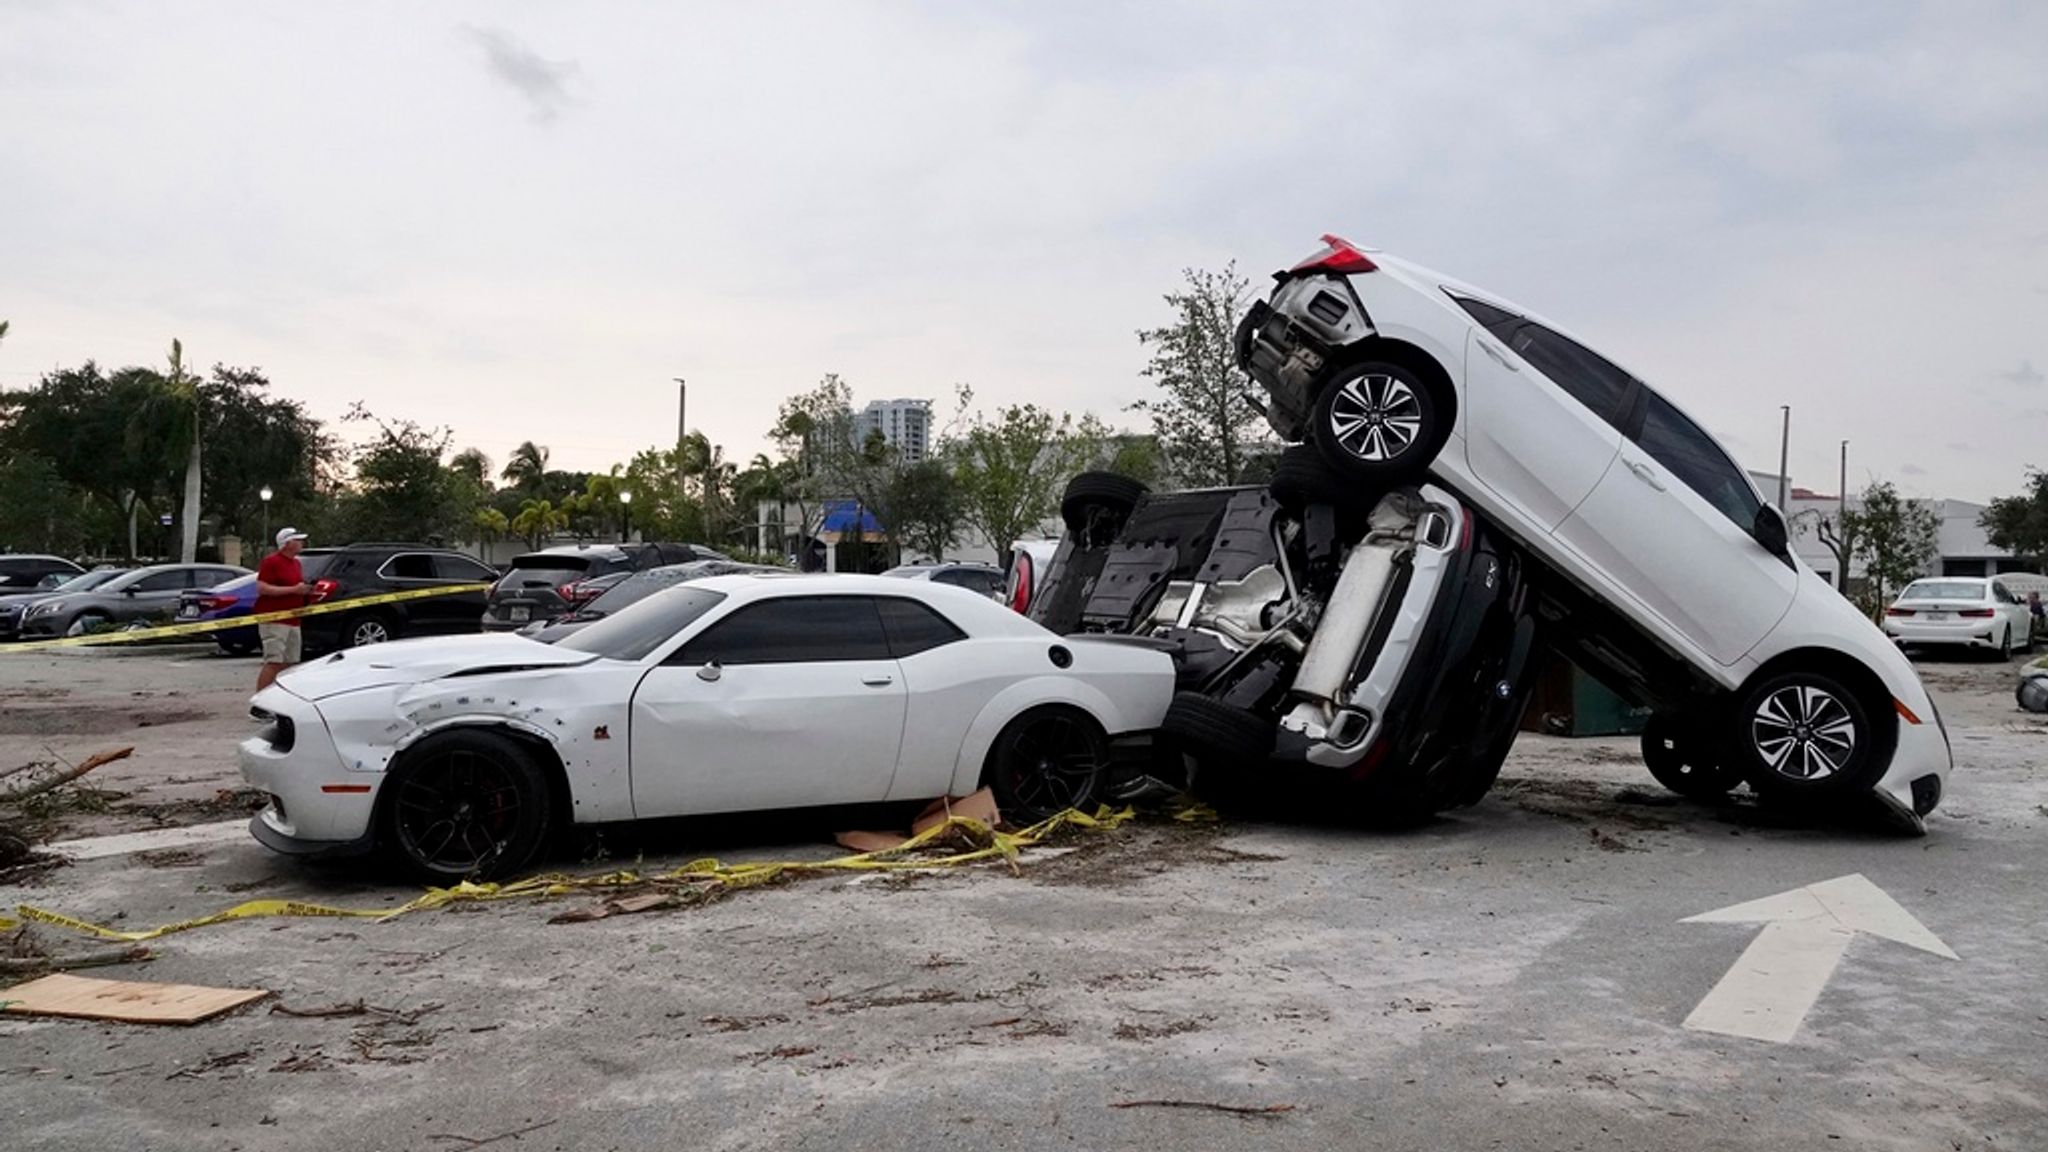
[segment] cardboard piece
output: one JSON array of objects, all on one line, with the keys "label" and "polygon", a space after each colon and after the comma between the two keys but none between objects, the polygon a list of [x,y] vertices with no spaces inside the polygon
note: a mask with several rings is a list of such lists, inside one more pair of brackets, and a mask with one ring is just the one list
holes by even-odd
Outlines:
[{"label": "cardboard piece", "polygon": [[984,788],[968,796],[959,798],[941,797],[926,808],[912,824],[912,836],[917,835],[943,823],[951,816],[965,817],[992,826],[999,824],[1000,815],[991,790]]},{"label": "cardboard piece", "polygon": [[94,979],[59,973],[47,976],[0,991],[0,1001],[8,1013],[70,1017],[138,1023],[193,1024],[273,994],[268,990],[214,988],[190,985]]},{"label": "cardboard piece", "polygon": [[863,854],[895,848],[908,841],[908,837],[900,834],[868,831],[846,831],[835,834],[835,842],[853,852]]}]

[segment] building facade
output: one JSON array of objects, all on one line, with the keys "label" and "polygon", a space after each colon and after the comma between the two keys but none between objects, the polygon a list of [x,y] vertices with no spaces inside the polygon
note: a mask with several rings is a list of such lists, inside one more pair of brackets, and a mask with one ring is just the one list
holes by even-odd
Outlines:
[{"label": "building facade", "polygon": [[873,400],[854,416],[853,429],[856,446],[865,443],[872,432],[879,432],[904,463],[921,463],[929,456],[931,435],[931,401],[915,399]]}]

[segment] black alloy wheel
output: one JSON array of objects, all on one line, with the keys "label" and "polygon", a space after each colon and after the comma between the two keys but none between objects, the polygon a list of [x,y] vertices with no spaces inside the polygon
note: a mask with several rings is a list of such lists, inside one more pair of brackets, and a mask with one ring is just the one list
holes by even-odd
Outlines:
[{"label": "black alloy wheel", "polygon": [[527,753],[509,738],[485,731],[457,731],[429,739],[405,758],[402,772],[387,786],[395,790],[386,807],[388,847],[394,850],[400,863],[421,880],[444,885],[472,878],[495,878],[523,866],[538,847],[549,822],[549,792]]},{"label": "black alloy wheel", "polygon": [[1694,799],[1711,800],[1725,795],[1741,782],[1741,773],[1722,764],[1718,749],[1702,727],[1680,717],[1657,712],[1646,723],[1641,736],[1642,756],[1653,777],[1670,791]]},{"label": "black alloy wheel", "polygon": [[1068,809],[1087,809],[1098,797],[1108,760],[1107,742],[1099,726],[1091,719],[1069,708],[1046,708],[1030,711],[1012,721],[998,736],[989,756],[988,780],[1004,818],[1015,824],[1033,824]]}]

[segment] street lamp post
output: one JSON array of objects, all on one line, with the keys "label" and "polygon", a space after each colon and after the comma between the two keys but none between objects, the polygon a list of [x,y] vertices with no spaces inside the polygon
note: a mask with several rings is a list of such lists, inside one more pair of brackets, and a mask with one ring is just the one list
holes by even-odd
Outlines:
[{"label": "street lamp post", "polygon": [[617,498],[621,506],[621,544],[630,540],[630,507],[632,500],[632,491],[628,489],[619,492]]},{"label": "street lamp post", "polygon": [[266,485],[260,489],[259,496],[262,503],[262,538],[259,542],[259,556],[271,547],[268,523],[268,512],[269,504],[274,494],[272,489]]}]

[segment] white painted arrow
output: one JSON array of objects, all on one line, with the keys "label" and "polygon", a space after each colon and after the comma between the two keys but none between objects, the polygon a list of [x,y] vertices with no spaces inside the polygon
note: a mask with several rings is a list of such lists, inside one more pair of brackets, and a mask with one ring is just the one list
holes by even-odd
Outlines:
[{"label": "white painted arrow", "polygon": [[1958,955],[1888,895],[1860,874],[1853,874],[1683,919],[1680,923],[1765,923],[1763,930],[1720,981],[1684,1021],[1684,1028],[1781,1043],[1789,1042],[1831,978],[1856,932],[1868,933],[1950,959]]}]

